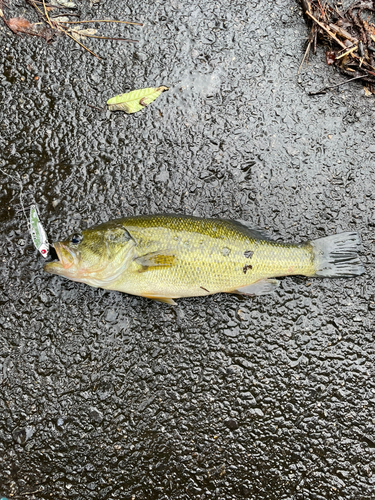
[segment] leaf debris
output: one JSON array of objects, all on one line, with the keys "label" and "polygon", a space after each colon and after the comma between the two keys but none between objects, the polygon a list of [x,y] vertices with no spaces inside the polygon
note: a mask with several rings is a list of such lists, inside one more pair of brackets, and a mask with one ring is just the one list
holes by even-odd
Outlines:
[{"label": "leaf debris", "polygon": [[158,87],[139,89],[126,93],[118,95],[108,100],[107,103],[109,111],[123,111],[129,114],[134,113],[141,110],[155,100],[163,91],[168,90],[168,87],[162,86]]},{"label": "leaf debris", "polygon": [[[49,0],[48,4],[45,0],[24,0],[31,7],[38,16],[40,22],[36,23],[32,23],[27,19],[19,17],[7,18],[4,11],[9,8],[4,0],[0,0],[0,16],[7,27],[14,33],[18,35],[24,34],[38,36],[45,38],[48,43],[58,35],[65,35],[69,37],[77,43],[83,48],[99,59],[102,59],[82,43],[82,38],[96,38],[110,40],[126,41],[134,43],[138,40],[119,37],[112,37],[97,35],[97,29],[86,29],[79,25],[85,23],[117,23],[143,26],[142,23],[127,21],[104,19],[106,20],[88,20],[70,21],[68,16],[79,17],[80,15],[76,9],[76,5],[72,2],[65,0]],[[53,17],[55,11],[59,12],[57,16]]]},{"label": "leaf debris", "polygon": [[[307,47],[298,72],[299,73],[306,60],[307,62],[311,47],[315,55],[318,42],[331,46],[326,54],[327,64],[336,66],[343,74],[351,78],[346,81],[361,80],[366,83],[369,91],[374,94],[375,90],[375,24],[370,20],[375,12],[375,0],[361,0],[353,2],[347,9],[339,10],[343,3],[338,1],[329,3],[319,0],[300,0],[306,20],[310,30]],[[334,86],[310,93],[311,95],[323,93]]]}]

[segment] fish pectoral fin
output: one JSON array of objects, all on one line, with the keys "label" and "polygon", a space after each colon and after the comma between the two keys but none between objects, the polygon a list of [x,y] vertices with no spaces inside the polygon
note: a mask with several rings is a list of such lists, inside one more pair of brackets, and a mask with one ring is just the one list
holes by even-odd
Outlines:
[{"label": "fish pectoral fin", "polygon": [[157,296],[147,295],[143,295],[143,297],[153,300],[169,304],[170,305],[177,305],[177,303],[172,299],[167,297]]},{"label": "fish pectoral fin", "polygon": [[155,267],[169,267],[173,265],[176,259],[175,255],[166,251],[157,251],[140,256],[135,258],[134,261],[142,267],[137,272],[142,272],[146,271],[150,268]]},{"label": "fish pectoral fin", "polygon": [[261,280],[246,286],[236,289],[234,293],[245,295],[255,296],[259,295],[263,295],[274,292],[278,287],[280,282],[275,279],[261,279]]}]

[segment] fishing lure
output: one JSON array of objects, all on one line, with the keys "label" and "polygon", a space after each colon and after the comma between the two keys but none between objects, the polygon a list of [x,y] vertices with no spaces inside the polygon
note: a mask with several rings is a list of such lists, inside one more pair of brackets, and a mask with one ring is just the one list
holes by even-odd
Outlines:
[{"label": "fishing lure", "polygon": [[47,237],[46,232],[41,222],[38,210],[36,205],[31,205],[30,210],[30,215],[29,228],[30,232],[34,245],[43,257],[46,258],[49,256],[50,245]]}]

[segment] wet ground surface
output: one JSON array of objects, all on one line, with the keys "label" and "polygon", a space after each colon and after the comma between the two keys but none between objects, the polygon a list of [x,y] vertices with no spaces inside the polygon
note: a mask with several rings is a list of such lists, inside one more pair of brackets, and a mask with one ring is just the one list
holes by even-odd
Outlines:
[{"label": "wet ground surface", "polygon": [[[367,98],[360,84],[345,85],[325,95],[310,97],[306,92],[344,80],[318,55],[297,78],[307,30],[296,1],[171,1],[119,2],[82,3],[86,18],[118,18],[145,22],[144,28],[106,27],[105,32],[140,39],[137,45],[95,41],[89,46],[106,57],[99,61],[63,37],[51,45],[38,38],[14,36],[4,28],[0,30],[0,168],[21,178],[26,205],[34,196],[51,240],[59,239],[77,228],[132,214],[170,212],[251,220],[280,240],[300,241],[350,229],[361,233],[366,276],[345,280],[285,278],[275,294],[250,300],[224,295],[180,300],[176,308],[140,298],[95,289],[43,273],[43,263],[32,246],[19,204],[19,184],[0,173],[1,266],[0,332],[0,497],[27,499],[368,499],[375,496],[374,265],[375,145],[373,97]],[[111,96],[136,88],[163,85],[172,89],[137,115],[100,112],[87,105],[102,106]]]}]

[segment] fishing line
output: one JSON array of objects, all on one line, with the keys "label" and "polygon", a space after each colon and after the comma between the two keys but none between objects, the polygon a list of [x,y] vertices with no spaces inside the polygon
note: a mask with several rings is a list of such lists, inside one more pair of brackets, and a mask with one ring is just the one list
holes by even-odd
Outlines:
[{"label": "fishing line", "polygon": [[[18,184],[20,188],[20,192],[19,196],[20,202],[25,219],[29,229],[29,224],[28,219],[25,208],[23,202],[23,187],[21,179],[18,173],[17,172],[18,179],[12,175],[0,168],[0,170],[2,173],[10,178]],[[35,200],[33,196],[33,200],[35,204]]]},{"label": "fishing line", "polygon": [[34,203],[29,207],[30,213],[29,219],[28,218],[23,200],[24,193],[23,192],[23,187],[21,179],[18,173],[16,177],[8,173],[2,169],[0,169],[1,172],[14,181],[18,184],[20,189],[19,198],[23,214],[26,220],[27,226],[32,239],[33,243],[35,247],[44,258],[49,257],[51,245],[49,244],[47,235],[45,230],[41,222],[34,196],[31,194]]}]

